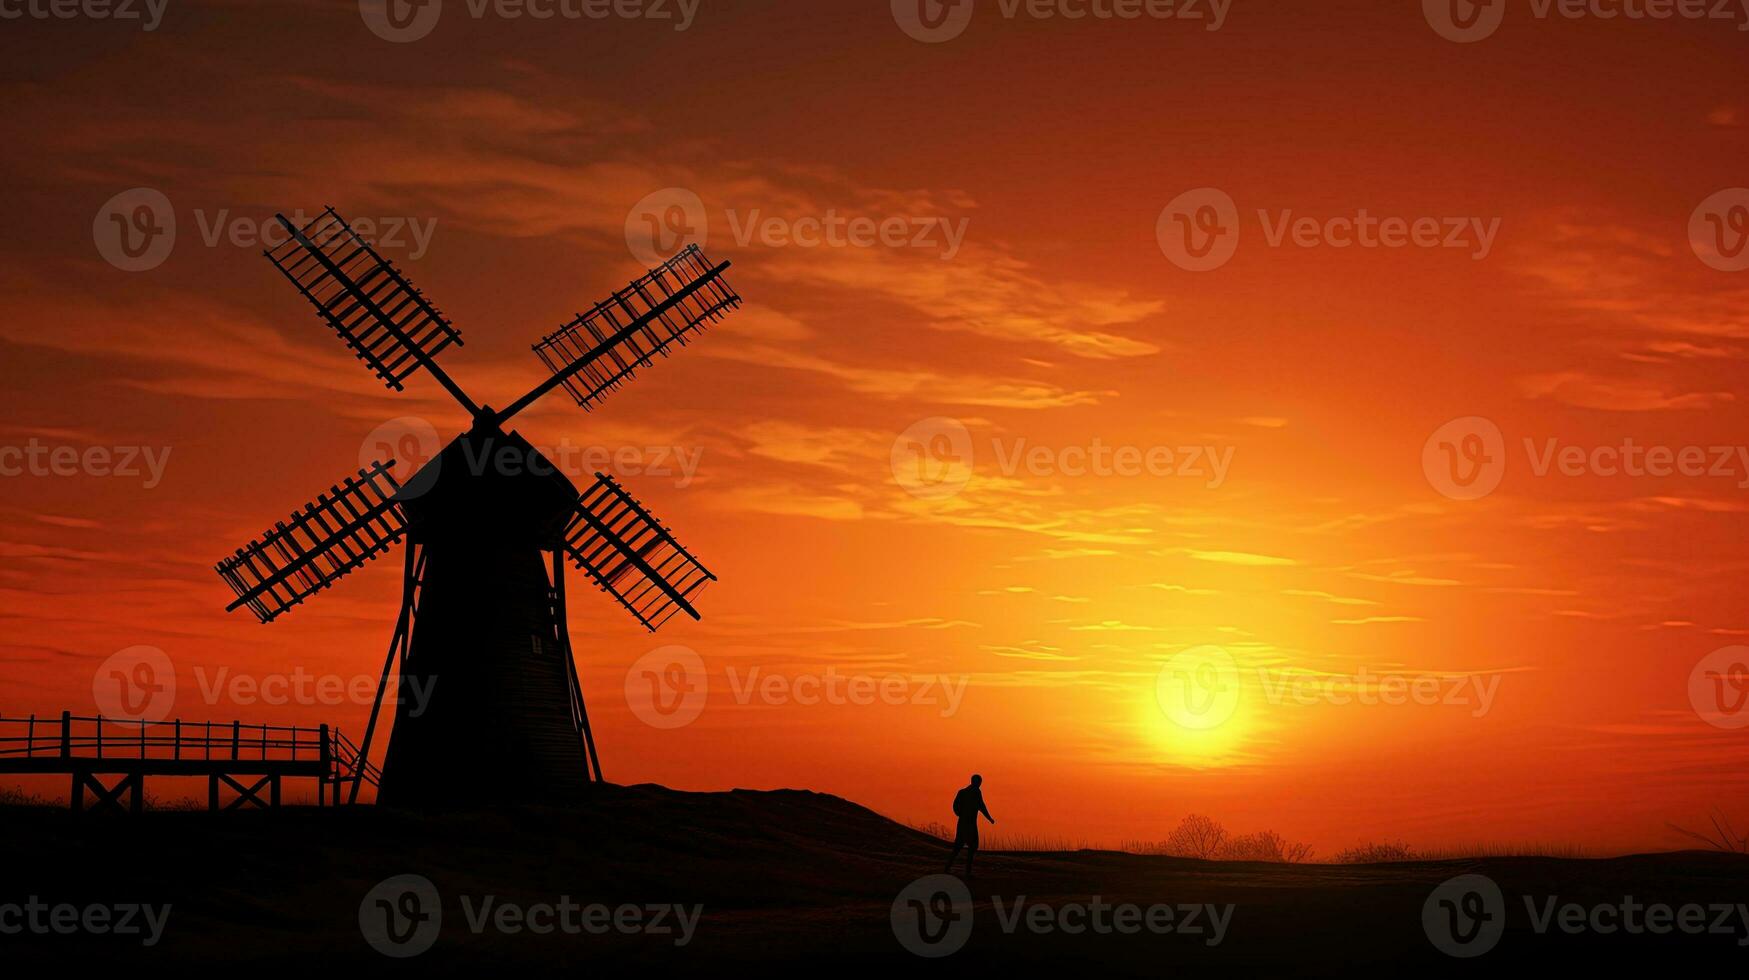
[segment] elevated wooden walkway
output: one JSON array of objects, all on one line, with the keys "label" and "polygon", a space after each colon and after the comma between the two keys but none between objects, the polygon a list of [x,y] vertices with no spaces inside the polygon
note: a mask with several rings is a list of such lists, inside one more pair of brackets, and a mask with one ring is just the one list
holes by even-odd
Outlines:
[{"label": "elevated wooden walkway", "polygon": [[[310,728],[171,720],[148,722],[77,716],[65,711],[57,718],[0,718],[0,774],[64,774],[71,777],[70,805],[75,812],[113,810],[143,812],[145,776],[207,777],[209,810],[219,811],[221,785],[237,793],[222,809],[231,810],[248,805],[279,807],[283,781],[288,778],[314,778],[317,782],[319,806],[340,804],[342,787],[350,790],[346,803],[355,803],[362,783],[377,784],[381,774],[342,733],[326,725]],[[103,777],[119,777],[110,786]],[[87,791],[93,799],[87,808]]]}]

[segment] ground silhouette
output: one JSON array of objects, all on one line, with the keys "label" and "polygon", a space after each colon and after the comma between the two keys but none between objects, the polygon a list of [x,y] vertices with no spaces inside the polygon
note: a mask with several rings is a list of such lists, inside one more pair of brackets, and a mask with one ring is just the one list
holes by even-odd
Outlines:
[{"label": "ground silhouette", "polygon": [[[530,966],[687,970],[795,962],[881,972],[926,965],[898,943],[888,915],[899,892],[920,876],[938,874],[950,845],[836,797],[803,791],[684,793],[653,786],[608,787],[571,810],[528,806],[437,816],[373,808],[229,813],[149,812],[141,817],[83,818],[49,808],[0,808],[0,901],[172,903],[174,912],[161,944],[143,955],[138,943],[114,937],[0,936],[0,951],[13,968],[155,963],[220,969],[270,964],[277,970],[406,967],[439,974]],[[1022,853],[985,851],[972,887],[974,929],[962,950],[939,962],[958,970],[971,964],[1095,966],[1113,975],[1159,975],[1195,966],[1223,972],[1318,974],[1393,967],[1438,972],[1521,961],[1562,964],[1744,955],[1734,936],[1533,935],[1517,907],[1502,942],[1480,961],[1451,960],[1433,948],[1422,929],[1422,907],[1432,887],[1460,873],[1486,873],[1509,895],[1556,894],[1564,901],[1737,902],[1749,894],[1749,857],[1693,852],[1599,860],[1508,858],[1364,866],[1221,863],[1110,852]],[[696,935],[684,948],[644,935],[567,936],[470,932],[458,899],[464,895],[514,902],[695,903],[704,907]],[[1005,932],[995,906],[1024,895],[1028,903],[1221,903],[1237,905],[1226,939],[1217,946],[1179,936]],[[430,879],[444,897],[443,933],[430,952],[404,962],[386,959],[361,938],[358,906],[375,884],[411,872]]]}]

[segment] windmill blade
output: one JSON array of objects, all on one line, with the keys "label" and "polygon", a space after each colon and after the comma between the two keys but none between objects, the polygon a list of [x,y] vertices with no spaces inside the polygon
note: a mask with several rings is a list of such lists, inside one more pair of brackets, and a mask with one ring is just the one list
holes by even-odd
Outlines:
[{"label": "windmill blade", "polygon": [[625,287],[535,345],[534,350],[554,376],[499,416],[500,424],[560,384],[587,410],[634,375],[636,368],[649,366],[657,353],[665,357],[675,344],[685,345],[690,337],[739,307],[741,300],[722,275],[730,264],[712,265],[695,244]]},{"label": "windmill blade", "polygon": [[315,501],[214,567],[237,596],[226,612],[246,606],[265,624],[389,549],[407,533],[407,520],[395,496],[400,487],[390,472],[395,462],[376,462],[321,495]]},{"label": "windmill blade", "polygon": [[671,534],[613,479],[598,472],[596,483],[581,495],[566,528],[564,549],[575,564],[637,617],[652,633],[680,609],[695,619],[701,618],[690,601],[710,582],[717,579],[674,539]]},{"label": "windmill blade", "polygon": [[428,370],[474,415],[479,409],[437,365],[434,357],[452,344],[462,345],[460,333],[397,268],[360,237],[330,206],[304,228],[297,228],[281,214],[275,217],[290,234],[288,240],[264,253],[301,292],[359,360],[363,361],[391,390],[404,391],[404,381],[422,366]]}]

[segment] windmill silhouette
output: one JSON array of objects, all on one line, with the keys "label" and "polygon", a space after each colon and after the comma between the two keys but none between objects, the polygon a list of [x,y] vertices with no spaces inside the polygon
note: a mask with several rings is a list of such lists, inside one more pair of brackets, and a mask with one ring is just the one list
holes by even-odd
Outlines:
[{"label": "windmill silhouette", "polygon": [[[742,300],[696,246],[691,246],[545,337],[534,348],[551,376],[502,411],[475,402],[439,366],[435,357],[462,337],[437,308],[330,207],[301,229],[277,214],[289,240],[264,253],[310,302],[349,349],[393,391],[423,368],[471,415],[473,425],[403,484],[392,475],[393,460],[374,461],[215,566],[237,597],[226,610],[247,607],[265,624],[406,540],[402,603],[360,753],[367,765],[390,674],[398,661],[401,692],[380,775],[378,801],[386,805],[433,807],[481,800],[554,800],[572,797],[602,777],[567,630],[564,562],[567,558],[652,632],[678,611],[700,618],[691,601],[715,577],[613,479],[603,473],[583,492],[506,423],[561,385],[588,411],[643,367],[738,307]],[[366,767],[359,768],[348,801],[356,802]]]}]

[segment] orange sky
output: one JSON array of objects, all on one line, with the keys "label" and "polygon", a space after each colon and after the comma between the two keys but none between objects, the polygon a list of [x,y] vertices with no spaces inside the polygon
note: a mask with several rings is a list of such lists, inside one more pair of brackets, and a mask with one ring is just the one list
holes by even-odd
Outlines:
[{"label": "orange sky", "polygon": [[[398,559],[375,565],[270,627],[233,614],[211,563],[361,464],[361,448],[384,423],[412,416],[450,439],[467,421],[433,382],[385,392],[328,333],[250,242],[207,241],[213,223],[333,204],[351,218],[411,219],[431,239],[383,247],[464,333],[442,361],[475,398],[503,405],[542,378],[528,345],[638,272],[639,204],[672,187],[698,195],[711,258],[725,260],[750,306],[589,413],[551,397],[517,425],[539,447],[681,448],[695,476],[618,471],[722,579],[702,596],[703,623],[677,618],[655,638],[575,579],[571,629],[608,778],[694,789],[805,787],[840,794],[902,819],[935,821],[973,768],[1004,831],[1100,842],[1160,837],[1188,811],[1310,842],[1325,854],[1358,841],[1558,841],[1606,851],[1676,846],[1665,821],[1697,823],[1712,806],[1743,814],[1746,730],[1707,723],[1689,697],[1702,658],[1744,639],[1749,461],[1727,476],[1538,473],[1526,447],[1745,446],[1740,395],[1749,278],[1709,267],[1689,245],[1690,216],[1713,193],[1748,184],[1745,35],[1733,23],[1542,17],[1515,3],[1494,37],[1459,45],[1436,34],[1415,3],[1234,4],[1218,32],[1186,20],[1008,19],[988,0],[957,39],[923,44],[902,32],[886,2],[703,3],[692,22],[475,17],[454,0],[426,38],[394,44],[371,33],[352,2],[170,2],[160,25],[21,19],[0,24],[5,91],[0,446],[169,447],[163,477],[0,477],[0,714],[93,710],[92,673],[116,650],[153,645],[176,664],[179,717],[362,727],[368,703],[250,705],[201,693],[214,674],[374,676],[396,611]],[[1272,246],[1270,222],[1359,213],[1499,222],[1489,249]],[[704,713],[680,729],[646,726],[627,705],[626,672],[641,656],[671,643],[697,651],[711,679]],[[1208,186],[1237,202],[1239,249],[1220,269],[1192,273],[1170,262],[1155,234],[1163,207]],[[1240,678],[1237,707],[1222,726],[1188,730],[1160,708],[1157,680],[1176,653],[1217,644]],[[1475,501],[1442,495],[1422,465],[1430,435],[1467,416],[1497,425],[1507,461],[1499,488]],[[98,249],[108,201],[142,186],[162,193],[177,216],[175,246],[156,268],[124,272]],[[1297,703],[1283,679],[1365,675],[1488,687],[1489,705]],[[912,681],[921,704],[814,704],[735,693],[754,668],[764,677],[947,678],[959,701]],[[1223,479],[1077,471],[1075,449],[1209,447],[1228,462]],[[972,461],[958,494],[912,494],[894,474],[910,431],[969,438]],[[958,246],[796,244],[792,234],[827,216],[964,229]],[[743,234],[772,218],[790,237]],[[1048,464],[1003,466],[1035,446]]]}]

